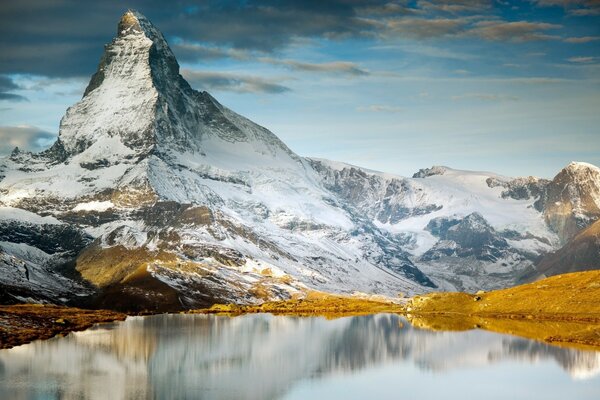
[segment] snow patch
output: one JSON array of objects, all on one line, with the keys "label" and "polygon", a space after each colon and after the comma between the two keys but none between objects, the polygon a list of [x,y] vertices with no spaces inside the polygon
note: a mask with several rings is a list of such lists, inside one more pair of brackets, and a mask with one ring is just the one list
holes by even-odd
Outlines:
[{"label": "snow patch", "polygon": [[71,210],[76,212],[83,211],[97,211],[101,212],[106,211],[114,207],[114,204],[110,201],[89,201],[91,202],[81,203],[78,204]]}]

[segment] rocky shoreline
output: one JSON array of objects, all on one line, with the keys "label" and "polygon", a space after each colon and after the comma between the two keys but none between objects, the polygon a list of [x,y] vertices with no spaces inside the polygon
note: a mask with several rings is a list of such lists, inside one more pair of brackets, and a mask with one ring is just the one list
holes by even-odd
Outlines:
[{"label": "rocky shoreline", "polygon": [[33,304],[18,304],[20,305],[0,306],[0,349],[7,349],[37,340],[43,340],[51,338],[57,335],[65,335],[70,332],[85,330],[98,323],[105,323],[125,320],[127,315],[119,312],[106,310],[90,310],[53,305]]}]

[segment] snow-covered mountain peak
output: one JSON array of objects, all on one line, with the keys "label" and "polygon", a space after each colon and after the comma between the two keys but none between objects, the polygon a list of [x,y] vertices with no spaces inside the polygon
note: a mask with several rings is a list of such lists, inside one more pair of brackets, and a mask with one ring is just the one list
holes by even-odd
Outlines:
[{"label": "snow-covered mountain peak", "polygon": [[545,195],[542,199],[545,219],[552,229],[558,233],[561,238],[565,242],[577,234],[581,230],[600,218],[600,168],[588,163],[578,162],[571,162],[556,175],[547,187]]},{"label": "snow-covered mountain peak", "polygon": [[139,23],[139,19],[137,17],[135,11],[129,10],[124,13],[119,22],[117,32],[118,36],[123,36],[132,32],[142,32],[142,29]]},{"label": "snow-covered mountain peak", "polygon": [[[134,11],[127,11],[118,23],[118,34],[106,47],[96,72],[92,77],[81,101],[68,109],[62,120],[58,140],[47,155],[59,162],[66,161],[98,144],[103,149],[90,151],[92,158],[85,156],[88,165],[110,165],[104,158],[106,153],[120,155],[122,159],[143,159],[152,154],[160,157],[174,159],[181,153],[191,153],[203,156],[215,150],[219,152],[219,159],[227,152],[234,160],[236,155],[243,154],[245,159],[255,157],[253,165],[265,165],[264,158],[283,157],[298,162],[299,158],[272,133],[224,107],[208,93],[193,90],[179,73],[179,64],[160,31],[141,14]],[[115,153],[118,149],[126,149],[127,154]],[[231,146],[232,143],[247,143],[242,146]],[[112,146],[105,146],[109,141]]]},{"label": "snow-covered mountain peak", "polygon": [[567,165],[561,172],[567,172],[573,174],[590,173],[600,174],[600,168],[590,163],[573,161]]}]

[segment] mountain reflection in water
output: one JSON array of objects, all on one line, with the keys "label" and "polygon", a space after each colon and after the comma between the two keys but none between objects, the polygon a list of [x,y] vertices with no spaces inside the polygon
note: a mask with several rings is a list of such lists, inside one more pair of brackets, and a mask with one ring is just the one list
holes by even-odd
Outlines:
[{"label": "mountain reflection in water", "polygon": [[[0,351],[0,399],[57,398],[123,399],[148,398],[173,399],[197,398],[210,399],[272,399],[299,396],[304,392],[331,398],[346,380],[358,378],[368,373],[392,374],[387,393],[377,386],[379,395],[395,398],[404,391],[419,394],[420,388],[434,390],[427,383],[449,373],[457,384],[456,389],[446,386],[439,389],[444,398],[464,398],[464,388],[458,384],[483,371],[489,371],[489,378],[512,385],[521,385],[524,392],[538,390],[539,398],[551,398],[560,394],[553,385],[552,393],[545,393],[540,381],[558,382],[570,398],[593,398],[600,393],[600,353],[555,347],[525,339],[476,330],[463,332],[434,332],[414,328],[404,319],[395,315],[375,315],[335,319],[286,317],[258,314],[232,318],[204,315],[164,315],[128,318],[125,322],[112,324],[58,338]],[[510,374],[493,367],[510,364]],[[372,379],[363,385],[381,385]],[[354,398],[346,391],[340,398]],[[487,399],[496,394],[488,393]]]}]

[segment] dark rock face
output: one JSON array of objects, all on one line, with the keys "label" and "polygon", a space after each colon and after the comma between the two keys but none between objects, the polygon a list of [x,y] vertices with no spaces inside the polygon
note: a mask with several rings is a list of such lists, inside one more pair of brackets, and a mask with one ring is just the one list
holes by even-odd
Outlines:
[{"label": "dark rock face", "polygon": [[[517,200],[539,199],[545,196],[547,186],[550,182],[549,180],[536,178],[537,177],[531,177],[518,178],[508,181],[506,181],[491,177],[486,180],[487,185],[492,188],[500,186],[506,189],[500,194],[504,198],[511,198]],[[541,211],[540,205],[536,205],[536,210]]]},{"label": "dark rock face", "polygon": [[492,228],[482,216],[478,213],[473,213],[461,219],[436,218],[429,222],[426,228],[434,235],[439,237],[440,241],[436,245],[421,256],[421,260],[426,261],[430,261],[439,259],[443,257],[467,257],[474,256],[476,259],[484,261],[495,261],[505,255],[505,251],[510,247],[504,238]]},{"label": "dark rock face", "polygon": [[425,168],[421,169],[412,176],[412,178],[425,178],[436,175],[443,175],[447,170],[447,168],[443,166],[434,166],[430,168]]},{"label": "dark rock face", "polygon": [[69,256],[75,256],[92,241],[91,237],[83,232],[79,229],[70,225],[64,224],[59,225],[49,224],[38,225],[34,224],[26,224],[22,222],[11,221],[0,223],[0,241],[5,241],[15,243],[23,243],[37,248],[49,254],[55,254],[60,253]]},{"label": "dark rock face", "polygon": [[425,229],[435,236],[442,238],[446,238],[447,233],[450,228],[460,223],[461,219],[455,218],[450,218],[438,217],[430,220]]},{"label": "dark rock face", "polygon": [[550,228],[557,233],[564,243],[575,236],[579,232],[600,218],[600,169],[589,164],[577,163],[571,163],[557,174],[555,178],[548,184],[545,193],[536,203],[536,208],[542,210],[546,221]]}]

